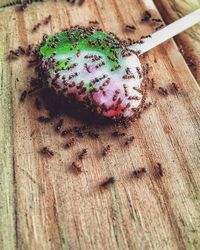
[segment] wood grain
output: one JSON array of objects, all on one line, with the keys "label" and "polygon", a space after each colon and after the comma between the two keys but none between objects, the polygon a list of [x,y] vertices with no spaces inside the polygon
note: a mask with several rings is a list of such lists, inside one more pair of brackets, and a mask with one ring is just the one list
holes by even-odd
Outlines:
[{"label": "wood grain", "polygon": [[0,245],[1,249],[14,249],[16,236],[15,219],[15,186],[14,184],[15,180],[13,164],[13,134],[12,107],[13,103],[12,90],[12,73],[11,69],[9,65],[5,60],[5,56],[7,53],[8,46],[7,48],[8,35],[2,30],[3,26],[2,19],[0,21],[1,39],[6,42],[0,44],[0,70],[1,74],[0,87],[0,148],[0,233]]},{"label": "wood grain", "polygon": [[[198,83],[200,83],[200,67],[199,69],[200,61],[200,24],[198,24],[193,27],[187,31],[179,35],[175,38],[175,40],[180,48],[184,57],[196,79],[197,79]],[[200,1],[198,0],[193,1],[193,0],[182,1],[178,0],[172,0],[168,1],[162,0],[154,0],[154,1],[167,25],[168,24],[181,17],[193,11],[198,8],[200,8]]]},{"label": "wood grain", "polygon": [[[114,139],[108,136],[113,128],[102,129],[101,139],[96,141],[89,138],[78,139],[76,145],[67,151],[61,148],[65,141],[53,131],[51,124],[42,125],[37,122],[38,113],[34,109],[31,99],[27,99],[22,105],[19,101],[20,92],[27,86],[27,82],[34,73],[27,66],[26,57],[9,63],[6,59],[8,51],[21,45],[26,46],[31,43],[37,43],[41,40],[43,33],[54,33],[66,27],[78,24],[87,25],[90,20],[98,20],[102,28],[116,33],[122,38],[136,38],[151,33],[152,26],[140,23],[142,13],[149,7],[155,16],[160,17],[151,1],[126,0],[126,5],[119,0],[89,0],[81,7],[71,6],[61,2],[33,3],[25,12],[16,12],[14,7],[5,8],[0,14],[0,29],[4,43],[1,43],[1,67],[0,138],[2,147],[0,149],[1,178],[0,189],[1,206],[0,211],[1,249],[140,249],[200,249],[200,182],[200,152],[199,132],[200,110],[200,91],[198,86],[174,42],[170,41],[155,49],[140,60],[144,63],[148,62],[152,67],[151,75],[155,78],[157,85],[166,88],[172,82],[176,82],[180,93],[162,97],[155,92],[149,92],[149,98],[154,103],[153,107],[145,112],[140,119],[127,130],[128,135],[135,135],[135,142],[128,147],[123,146],[123,139]],[[76,176],[69,169],[70,164],[83,147],[88,147],[89,156],[83,162],[84,172]],[[117,178],[116,184],[107,190],[99,191],[99,185],[106,177],[113,175]],[[50,14],[52,15],[52,23],[39,29],[37,33],[31,33],[32,26]],[[57,153],[51,158],[42,157],[38,150],[47,145]],[[131,178],[131,172],[139,167],[146,167],[148,173],[139,179]],[[101,158],[101,149],[108,144],[112,144],[112,150],[106,158]],[[124,25],[133,23],[138,27],[134,34],[124,32]],[[162,163],[164,171],[163,177],[157,176],[156,162]],[[72,126],[79,123],[75,120],[66,116],[64,126]]]}]

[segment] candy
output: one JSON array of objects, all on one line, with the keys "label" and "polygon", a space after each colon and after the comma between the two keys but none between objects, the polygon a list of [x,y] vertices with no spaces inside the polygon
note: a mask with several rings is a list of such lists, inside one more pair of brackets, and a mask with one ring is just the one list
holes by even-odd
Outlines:
[{"label": "candy", "polygon": [[144,88],[142,83],[143,75],[141,65],[136,52],[128,47],[128,43],[121,40],[111,33],[106,33],[99,29],[87,28],[76,26],[55,35],[51,35],[45,38],[39,48],[39,52],[42,61],[41,65],[48,77],[49,86],[53,88],[58,93],[62,93],[66,98],[73,95],[78,102],[83,103],[87,103],[87,106],[102,116],[113,118],[126,117],[132,117],[142,106],[144,95]]}]

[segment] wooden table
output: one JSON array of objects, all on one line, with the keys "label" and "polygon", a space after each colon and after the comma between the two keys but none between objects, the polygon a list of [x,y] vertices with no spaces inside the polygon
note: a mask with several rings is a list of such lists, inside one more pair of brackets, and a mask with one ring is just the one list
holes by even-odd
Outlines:
[{"label": "wooden table", "polygon": [[[26,57],[12,62],[5,60],[9,50],[17,47],[39,42],[44,32],[50,34],[75,24],[88,25],[89,20],[98,20],[102,28],[116,33],[122,38],[138,38],[142,35],[152,33],[153,27],[149,24],[142,24],[140,20],[145,10],[149,9],[154,17],[160,17],[152,0],[145,1],[131,0],[124,1],[118,0],[87,0],[82,6],[72,5],[62,2],[45,2],[33,3],[23,12],[15,12],[15,6],[0,8],[0,32],[1,36],[0,53],[0,175],[0,249],[107,249],[200,249],[200,144],[199,140],[200,114],[200,92],[198,84],[173,40],[169,41],[150,52],[141,59],[142,63],[149,63],[152,68],[150,75],[156,79],[156,87],[170,88],[172,82],[176,83],[179,89],[177,93],[171,93],[166,97],[160,96],[156,90],[149,92],[149,98],[153,104],[126,132],[130,135],[134,135],[135,141],[125,148],[123,139],[114,139],[108,136],[114,128],[103,129],[100,140],[93,140],[86,136],[78,140],[75,146],[67,151],[62,149],[63,139],[52,131],[52,125],[42,125],[37,122],[38,114],[28,98],[22,105],[19,101],[21,91],[27,86],[27,82],[34,73],[27,66]],[[179,13],[176,8],[188,6],[179,4],[180,1],[164,1],[155,1],[167,23],[177,17],[172,13]],[[187,57],[194,56],[199,61],[195,51],[199,51],[199,43],[194,43],[192,39],[198,40],[198,27],[179,37],[178,43],[185,41],[194,53],[190,53],[183,45]],[[89,155],[83,162],[84,172],[77,176],[68,169],[75,156],[83,147],[88,147]],[[53,22],[34,33],[30,31],[36,23],[42,20],[51,13]],[[109,176],[115,176],[117,182],[107,190],[99,190],[99,184]],[[53,158],[49,159],[40,155],[37,151],[47,145],[57,152]],[[132,171],[144,166],[148,172],[140,178],[132,178]],[[109,155],[104,158],[100,155],[103,145],[112,144],[112,149]],[[123,27],[127,24],[134,24],[137,28],[135,33],[125,32]],[[66,116],[64,125],[76,125],[77,121]],[[163,175],[158,170],[157,162],[162,163]],[[199,80],[199,72],[195,71],[195,77]],[[194,8],[199,6],[198,0]],[[1,4],[8,2],[4,0]]]}]

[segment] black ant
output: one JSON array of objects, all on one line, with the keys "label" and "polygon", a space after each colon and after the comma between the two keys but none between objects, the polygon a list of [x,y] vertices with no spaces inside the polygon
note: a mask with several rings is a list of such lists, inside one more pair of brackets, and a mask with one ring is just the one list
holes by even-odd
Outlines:
[{"label": "black ant", "polygon": [[111,149],[111,147],[112,146],[108,145],[103,149],[102,155],[103,153],[103,156],[106,156]]},{"label": "black ant", "polygon": [[107,188],[111,185],[115,183],[116,180],[115,177],[112,176],[108,178],[100,184],[100,187],[103,188]]},{"label": "black ant", "polygon": [[24,102],[25,99],[27,95],[27,91],[25,89],[21,94],[20,98],[20,102]]},{"label": "black ant", "polygon": [[47,157],[51,157],[54,156],[54,152],[47,148],[48,147],[43,147],[40,152],[43,154],[49,156]]}]

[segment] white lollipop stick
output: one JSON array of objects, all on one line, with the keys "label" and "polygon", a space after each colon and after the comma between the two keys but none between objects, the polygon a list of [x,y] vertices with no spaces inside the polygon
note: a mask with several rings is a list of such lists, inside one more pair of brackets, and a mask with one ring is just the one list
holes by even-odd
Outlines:
[{"label": "white lollipop stick", "polygon": [[140,51],[139,55],[141,55],[148,51],[164,42],[180,33],[194,25],[199,22],[200,22],[200,8],[195,11],[183,17],[169,25],[152,34],[151,37],[152,38],[147,38],[143,39],[144,43],[142,44],[137,44],[130,46],[131,49],[138,50]]}]

